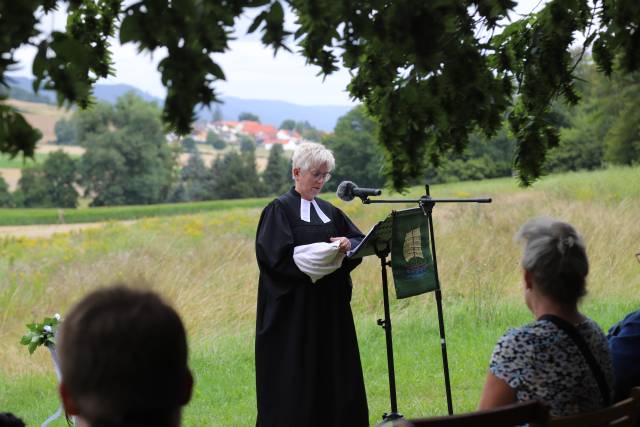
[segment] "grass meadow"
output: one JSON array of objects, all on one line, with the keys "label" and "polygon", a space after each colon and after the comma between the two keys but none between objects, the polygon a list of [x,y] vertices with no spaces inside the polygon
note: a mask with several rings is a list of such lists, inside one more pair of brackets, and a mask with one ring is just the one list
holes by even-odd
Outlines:
[{"label": "grass meadow", "polygon": [[[196,381],[194,398],[183,414],[184,426],[250,426],[255,424],[255,396],[253,360],[254,315],[258,272],[254,255],[254,234],[261,207],[253,205],[180,216],[141,219],[128,226],[112,222],[101,228],[43,239],[5,238],[0,244],[0,411],[13,411],[31,426],[38,425],[57,409],[56,381],[48,351],[39,348],[32,356],[18,343],[26,324],[57,312],[63,315],[84,293],[113,281],[144,278],[179,310],[187,326],[190,343],[190,362]],[[522,222],[533,216],[548,215],[571,221],[585,238],[591,262],[588,293],[582,305],[583,312],[597,321],[605,329],[640,304],[640,267],[632,255],[640,249],[640,167],[549,176],[527,189],[520,189],[513,178],[432,186],[432,197],[493,197],[492,204],[440,204],[433,211],[452,387],[454,412],[472,411],[477,405],[493,345],[506,329],[533,320],[522,300],[519,264],[520,249],[511,238]],[[399,411],[409,417],[446,414],[446,405],[434,293],[397,301],[390,291]],[[372,425],[390,408],[384,335],[375,320],[383,316],[378,260],[370,257],[353,273],[354,287],[352,305],[356,322]],[[389,206],[342,202],[328,196],[365,231],[388,213]],[[417,196],[424,190],[416,187],[409,194]]]},{"label": "grass meadow", "polygon": [[216,210],[226,210],[234,208],[258,208],[265,205],[265,199],[254,199],[224,200],[216,200],[200,202],[191,202],[168,204],[114,206],[70,209],[46,208],[0,208],[0,226],[13,226],[55,224],[68,224],[132,220],[154,217],[192,214]]}]

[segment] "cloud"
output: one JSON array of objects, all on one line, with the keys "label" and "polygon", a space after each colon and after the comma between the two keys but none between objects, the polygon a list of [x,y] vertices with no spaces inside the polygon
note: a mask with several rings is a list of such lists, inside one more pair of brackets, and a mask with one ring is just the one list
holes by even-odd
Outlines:
[{"label": "cloud", "polygon": [[239,40],[230,43],[231,51],[222,55],[213,57],[221,64],[227,80],[219,86],[224,95],[246,98],[275,99],[306,105],[350,105],[354,104],[349,98],[346,87],[350,80],[348,72],[342,69],[324,79],[318,75],[319,67],[306,65],[304,57],[281,50],[274,58],[272,50],[263,46],[260,41],[248,40]]}]

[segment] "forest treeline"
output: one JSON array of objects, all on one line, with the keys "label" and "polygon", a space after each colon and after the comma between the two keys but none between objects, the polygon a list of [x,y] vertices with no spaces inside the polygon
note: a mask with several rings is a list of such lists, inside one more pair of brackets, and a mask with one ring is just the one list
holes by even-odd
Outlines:
[{"label": "forest treeline", "polygon": [[[16,191],[10,193],[6,183],[0,178],[0,207],[76,207],[80,197],[88,198],[90,206],[145,204],[254,197],[277,195],[292,185],[289,158],[278,144],[270,150],[266,168],[260,174],[257,170],[255,141],[247,141],[225,150],[208,167],[195,147],[169,143],[161,121],[161,110],[129,92],[113,105],[99,103],[89,110],[77,110],[70,119],[56,125],[57,142],[64,144],[71,140],[85,148],[85,154],[76,160],[61,152],[53,153],[42,164],[24,169]],[[593,63],[588,58],[580,64],[577,89],[582,101],[574,108],[557,101],[548,116],[560,130],[559,144],[545,154],[544,173],[600,169],[610,164],[631,165],[640,163],[640,74],[614,73],[611,78],[598,73]],[[385,186],[383,149],[377,145],[379,128],[362,106],[358,106],[338,120],[333,133],[324,136],[322,142],[335,153],[336,168],[325,188],[332,191],[341,180],[350,180],[367,187]],[[452,150],[413,184],[450,182],[461,180],[476,180],[513,175],[517,140],[509,133],[506,117],[502,127],[493,137],[486,137],[479,131],[472,134],[466,148],[459,152]],[[184,151],[191,153],[188,162],[181,168],[177,157]]]}]

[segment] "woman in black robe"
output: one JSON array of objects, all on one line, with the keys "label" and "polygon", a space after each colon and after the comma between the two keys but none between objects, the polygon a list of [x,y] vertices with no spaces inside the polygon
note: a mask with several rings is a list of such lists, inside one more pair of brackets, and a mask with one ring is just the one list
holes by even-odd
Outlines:
[{"label": "woman in black robe", "polygon": [[342,211],[325,201],[315,197],[329,177],[334,164],[332,153],[320,144],[307,143],[299,145],[294,154],[292,171],[296,186],[269,204],[262,213],[257,230],[256,253],[260,271],[257,308],[257,321],[255,350],[257,403],[258,408],[257,427],[368,426],[368,411],[357,340],[350,304],[352,286],[349,272],[361,262],[345,259],[338,269],[313,283],[310,278],[297,267],[293,257],[294,247],[321,242],[339,242],[339,250],[344,253],[359,243],[364,236]]}]

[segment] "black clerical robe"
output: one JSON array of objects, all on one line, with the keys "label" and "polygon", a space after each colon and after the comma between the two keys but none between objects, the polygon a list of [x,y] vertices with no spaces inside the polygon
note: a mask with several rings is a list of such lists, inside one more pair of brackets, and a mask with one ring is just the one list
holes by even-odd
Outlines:
[{"label": "black clerical robe", "polygon": [[368,412],[363,378],[355,329],[350,304],[352,289],[349,272],[361,262],[345,259],[339,269],[313,283],[308,276],[299,270],[293,259],[294,246],[329,241],[329,237],[349,237],[354,248],[364,236],[342,211],[325,201],[316,198],[317,205],[330,221],[325,223],[311,205],[309,222],[301,220],[301,196],[293,189],[268,204],[262,213],[257,230],[256,253],[260,271],[257,308],[257,321],[255,349],[257,404],[258,408],[257,423],[258,427],[368,426]]}]

